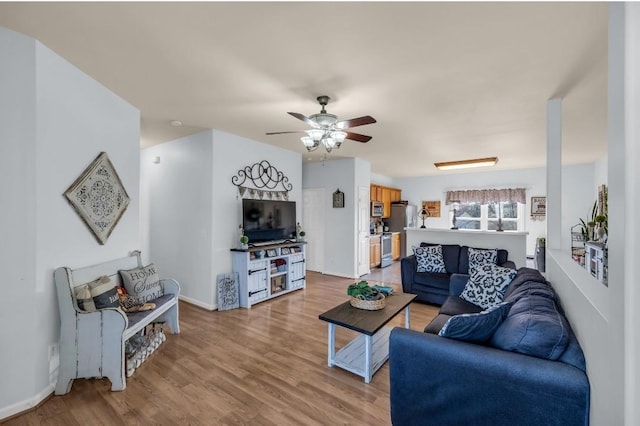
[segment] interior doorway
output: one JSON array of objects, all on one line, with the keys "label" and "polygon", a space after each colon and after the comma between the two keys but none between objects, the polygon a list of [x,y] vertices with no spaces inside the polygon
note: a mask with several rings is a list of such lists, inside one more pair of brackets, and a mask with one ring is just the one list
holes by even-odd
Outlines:
[{"label": "interior doorway", "polygon": [[324,273],[325,226],[325,188],[308,188],[303,190],[303,216],[301,224],[306,233],[307,246],[305,250],[306,260],[306,269],[312,271]]},{"label": "interior doorway", "polygon": [[370,262],[369,258],[370,252],[370,246],[369,242],[370,234],[370,187],[359,187],[358,190],[358,245],[358,253],[357,257],[358,261],[357,270],[357,275],[360,276],[370,273]]}]

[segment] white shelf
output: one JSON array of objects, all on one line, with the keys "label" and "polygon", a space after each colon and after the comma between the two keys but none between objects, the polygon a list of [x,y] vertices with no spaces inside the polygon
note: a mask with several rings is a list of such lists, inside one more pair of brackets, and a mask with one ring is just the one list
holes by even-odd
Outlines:
[{"label": "white shelf", "polygon": [[[365,366],[366,335],[360,334],[337,352],[334,357],[333,364],[362,377],[366,377]],[[389,352],[388,344],[390,333],[393,327],[386,326],[373,335],[372,344],[371,376],[388,360]]]}]

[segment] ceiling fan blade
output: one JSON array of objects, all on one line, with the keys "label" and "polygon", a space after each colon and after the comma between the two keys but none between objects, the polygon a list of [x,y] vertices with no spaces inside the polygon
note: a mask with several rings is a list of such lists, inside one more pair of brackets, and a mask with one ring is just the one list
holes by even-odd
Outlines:
[{"label": "ceiling fan blade", "polygon": [[359,126],[363,125],[372,124],[377,122],[373,117],[369,116],[363,116],[361,117],[355,118],[338,122],[335,125],[336,128],[341,129],[345,129]]},{"label": "ceiling fan blade", "polygon": [[288,114],[302,121],[303,121],[309,125],[314,128],[318,128],[319,126],[316,122],[305,116],[299,113],[292,112],[288,112]]},{"label": "ceiling fan blade", "polygon": [[284,131],[282,132],[269,132],[265,134],[268,135],[273,135],[282,134],[299,133],[304,133],[304,131]]},{"label": "ceiling fan blade", "polygon": [[347,134],[346,139],[348,139],[356,141],[365,143],[371,140],[373,138],[370,136],[364,135],[356,133],[350,132],[346,132]]}]

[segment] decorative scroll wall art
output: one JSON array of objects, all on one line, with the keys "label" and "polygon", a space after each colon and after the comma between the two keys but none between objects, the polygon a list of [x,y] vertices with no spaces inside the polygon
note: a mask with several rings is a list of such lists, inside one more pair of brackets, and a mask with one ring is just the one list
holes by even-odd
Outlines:
[{"label": "decorative scroll wall art", "polygon": [[104,245],[127,207],[130,199],[105,151],[101,152],[97,157],[65,192],[64,195],[95,236],[99,243]]},{"label": "decorative scroll wall art", "polygon": [[288,178],[283,172],[279,171],[267,161],[265,160],[246,167],[238,171],[237,175],[233,176],[231,180],[234,185],[238,187],[238,193],[241,198],[257,198],[262,199],[266,197],[270,199],[279,200],[288,200],[288,193],[293,187]]}]

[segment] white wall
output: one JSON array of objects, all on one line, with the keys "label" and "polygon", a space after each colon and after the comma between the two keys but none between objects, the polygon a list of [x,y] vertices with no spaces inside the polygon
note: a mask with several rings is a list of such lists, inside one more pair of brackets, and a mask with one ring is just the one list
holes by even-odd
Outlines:
[{"label": "white wall", "polygon": [[[217,308],[216,275],[231,272],[231,258],[230,249],[236,247],[239,238],[238,227],[242,222],[242,203],[237,190],[230,180],[243,168],[265,160],[288,177],[293,187],[289,194],[289,200],[296,201],[297,217],[301,219],[301,158],[300,154],[215,130],[209,130],[201,133],[151,147],[143,150],[141,167],[143,189],[148,192],[144,197],[142,210],[146,215],[142,222],[148,222],[148,229],[145,233],[145,244],[149,246],[150,259],[156,263],[162,274],[177,279],[181,285],[181,298],[204,308],[213,310]],[[155,157],[160,157],[160,164],[153,164]]]},{"label": "white wall", "polygon": [[571,227],[579,223],[581,218],[588,223],[594,201],[598,198],[594,194],[594,163],[589,164],[573,165],[563,165],[561,171],[561,190],[562,194],[561,205],[562,210],[561,235],[561,245],[563,250],[570,253],[571,241]]},{"label": "white wall", "polygon": [[201,133],[151,147],[142,151],[141,160],[141,185],[143,189],[142,205],[146,215],[142,220],[148,228],[145,238],[145,244],[148,248],[148,259],[154,263],[162,276],[174,278],[181,283],[181,296],[187,300],[200,301],[204,306],[209,308],[213,305],[212,294],[212,224],[213,194],[212,163],[213,159],[212,138],[212,131],[206,131]]},{"label": "white wall", "polygon": [[449,206],[445,205],[446,191],[455,190],[505,188],[514,188],[523,187],[527,189],[527,203],[525,207],[525,227],[524,232],[529,232],[527,239],[527,254],[534,255],[536,238],[546,235],[546,220],[531,220],[530,215],[531,208],[530,203],[531,196],[546,196],[546,177],[544,168],[531,169],[459,173],[447,172],[441,175],[393,179],[393,186],[402,189],[402,199],[407,200],[412,204],[421,205],[422,201],[441,201],[441,218],[426,218],[425,225],[430,228],[439,228],[448,229],[452,226],[449,217]]},{"label": "white wall", "polygon": [[[4,201],[2,211],[2,242],[0,265],[7,274],[3,288],[6,302],[0,312],[2,349],[0,353],[0,419],[32,407],[52,392],[57,374],[53,370],[50,378],[49,346],[58,343],[60,322],[53,278],[54,269],[61,266],[81,267],[124,256],[130,251],[139,248],[139,112],[131,106],[41,44],[28,37],[0,28],[0,109],[0,165],[2,172],[1,186]],[[131,199],[129,206],[105,245],[100,245],[83,222],[63,196],[64,192],[101,151],[106,151]]]},{"label": "white wall", "polygon": [[[625,39],[625,133],[624,156],[627,163],[624,177],[616,175],[616,181],[621,179],[626,183],[625,192],[626,199],[624,217],[624,229],[618,225],[616,232],[617,241],[614,241],[611,249],[620,254],[621,250],[625,254],[621,262],[614,263],[615,267],[624,266],[624,313],[625,333],[622,337],[625,348],[625,417],[626,425],[640,424],[640,405],[636,403],[640,398],[640,316],[638,308],[640,304],[640,292],[637,287],[640,280],[640,270],[637,266],[637,260],[640,256],[638,245],[638,238],[630,238],[620,239],[621,234],[635,236],[640,234],[637,218],[640,217],[640,196],[637,184],[640,180],[640,122],[637,118],[640,114],[640,42],[640,3],[625,3],[626,12],[625,21],[626,30]],[[619,173],[611,170],[617,166],[610,160],[608,167],[608,176]]]},{"label": "white wall", "polygon": [[[637,365],[640,360],[638,348],[640,323],[637,312],[640,296],[637,290],[639,275],[636,261],[639,257],[637,216],[640,212],[640,191],[635,183],[640,180],[640,153],[638,149],[639,126],[637,117],[640,112],[640,51],[638,42],[640,30],[640,7],[633,3],[611,3],[609,7],[608,150],[606,182],[609,188],[609,278],[608,287],[598,283],[572,261],[565,249],[547,250],[547,275],[561,297],[568,317],[584,350],[591,387],[591,411],[590,424],[595,425],[640,425],[640,414],[637,402],[640,377]],[[593,186],[601,184],[603,165],[596,163]],[[549,178],[560,171],[549,168]],[[591,187],[585,194],[595,194],[596,188]],[[561,196],[564,197],[567,190],[563,182]]]},{"label": "white wall", "polygon": [[[368,186],[370,181],[370,166],[368,162],[358,159],[349,158],[326,161],[319,163],[306,163],[303,167],[303,188],[325,188],[327,198],[325,216],[325,247],[324,254],[325,264],[323,272],[327,274],[352,278],[357,278],[357,212],[358,186]],[[333,208],[331,195],[339,188],[344,194],[345,208]],[[308,239],[313,238],[309,234]]]},{"label": "white wall", "polygon": [[[231,183],[232,177],[238,175],[238,171],[259,162],[266,160],[287,178],[292,187],[288,200],[296,202],[296,217],[299,222],[302,217],[302,158],[299,153],[269,145],[220,131],[213,130],[213,235],[212,248],[213,262],[214,300],[217,305],[217,289],[215,282],[217,274],[232,272],[231,249],[237,246],[239,236],[238,227],[242,222],[242,202],[238,194],[237,187]],[[282,186],[278,184],[276,190],[282,190]]]}]

